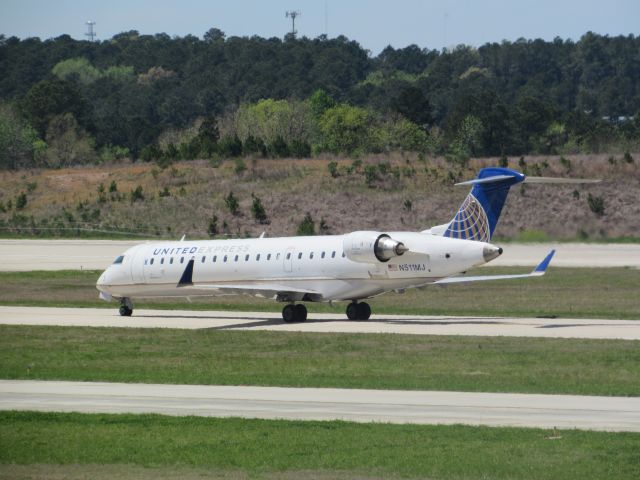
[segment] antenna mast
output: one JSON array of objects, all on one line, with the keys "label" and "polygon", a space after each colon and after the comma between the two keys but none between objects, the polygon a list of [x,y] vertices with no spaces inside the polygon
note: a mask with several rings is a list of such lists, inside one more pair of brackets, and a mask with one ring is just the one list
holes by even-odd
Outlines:
[{"label": "antenna mast", "polygon": [[295,19],[303,13],[299,11],[287,11],[285,16],[292,19],[292,28],[291,33],[294,38],[298,32],[295,29]]},{"label": "antenna mast", "polygon": [[85,34],[86,37],[90,40],[88,41],[93,42],[96,36],[96,33],[95,33],[93,28],[96,23],[95,21],[90,20],[86,22],[88,29],[88,30]]}]

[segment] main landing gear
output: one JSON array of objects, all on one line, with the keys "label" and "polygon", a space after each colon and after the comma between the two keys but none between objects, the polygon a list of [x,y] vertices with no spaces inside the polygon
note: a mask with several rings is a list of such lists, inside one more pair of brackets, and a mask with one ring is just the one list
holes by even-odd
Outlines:
[{"label": "main landing gear", "polygon": [[346,314],[349,320],[369,320],[371,313],[371,309],[369,305],[365,302],[358,303],[354,301],[348,305],[346,310]]},{"label": "main landing gear", "polygon": [[307,317],[307,310],[304,304],[288,304],[283,308],[282,313],[283,320],[287,323],[302,322],[306,321]]},{"label": "main landing gear", "polygon": [[122,298],[121,301],[121,305],[119,309],[119,312],[120,316],[124,316],[129,317],[132,315],[133,311],[133,305],[130,299],[128,298]]},{"label": "main landing gear", "polygon": [[[304,304],[287,304],[282,311],[282,318],[287,323],[294,323],[307,321],[307,310]],[[371,313],[371,307],[365,302],[360,303],[353,301],[347,306],[346,313],[349,320],[369,320]]]}]

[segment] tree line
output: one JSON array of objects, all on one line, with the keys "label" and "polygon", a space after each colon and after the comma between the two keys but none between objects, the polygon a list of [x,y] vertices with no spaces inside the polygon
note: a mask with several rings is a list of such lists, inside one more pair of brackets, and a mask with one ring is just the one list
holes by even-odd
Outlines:
[{"label": "tree line", "polygon": [[440,51],[413,46],[397,49],[388,46],[376,57],[347,37],[294,38],[228,37],[214,27],[202,36],[141,35],[133,30],[99,42],[78,41],[66,35],[51,39],[0,37],[0,168],[65,165],[111,161],[126,157],[164,162],[180,159],[246,156],[303,157],[325,152],[350,155],[398,150],[445,155],[456,162],[473,156],[587,152],[635,149],[640,141],[640,38],[632,35],[611,37],[587,33],[577,42],[562,39],[505,41],[474,48],[462,45]]}]

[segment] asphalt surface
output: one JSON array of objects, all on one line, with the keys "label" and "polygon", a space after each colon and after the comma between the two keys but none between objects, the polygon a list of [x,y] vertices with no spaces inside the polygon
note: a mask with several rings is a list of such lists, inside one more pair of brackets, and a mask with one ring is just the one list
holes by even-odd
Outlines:
[{"label": "asphalt surface", "polygon": [[[0,271],[60,270],[67,269],[80,269],[103,270],[119,255],[127,249],[144,241],[73,240],[0,240]],[[640,244],[615,244],[553,243],[519,244],[506,243],[502,246],[505,254],[489,263],[493,266],[536,266],[548,253],[551,249],[556,249],[557,253],[552,262],[552,266],[565,267],[629,267],[640,268]]]},{"label": "asphalt surface", "polygon": [[255,312],[156,310],[135,309],[133,317],[120,317],[117,311],[118,304],[114,303],[113,309],[28,307],[0,306],[0,324],[151,328],[294,331],[307,332],[376,333],[387,333],[431,335],[500,336],[561,338],[610,339],[640,340],[640,320],[564,319],[497,317],[410,316],[406,315],[375,315],[367,322],[348,321],[343,313],[337,314],[325,313],[311,314],[305,323],[285,324],[279,313]]},{"label": "asphalt surface", "polygon": [[507,426],[639,432],[640,428],[640,398],[555,395],[476,393],[456,392],[338,389],[143,384],[1,380],[0,385],[0,409],[95,413],[152,413],[181,416],[188,415],[215,417],[233,417],[300,420],[342,420],[360,422],[376,422],[422,424],[461,424],[495,426]]}]

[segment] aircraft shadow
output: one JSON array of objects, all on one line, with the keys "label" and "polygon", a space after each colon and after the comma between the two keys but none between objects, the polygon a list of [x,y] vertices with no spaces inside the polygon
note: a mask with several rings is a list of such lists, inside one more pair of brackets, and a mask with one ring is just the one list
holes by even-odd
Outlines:
[{"label": "aircraft shadow", "polygon": [[[518,323],[480,317],[467,317],[463,319],[452,317],[429,320],[420,318],[392,319],[371,319],[369,322],[391,325],[430,326],[476,325],[513,325]],[[249,322],[244,321],[217,326],[206,327],[202,329],[215,330],[247,329],[271,326],[288,325],[275,313],[272,318],[267,318],[263,315],[257,316],[243,316],[241,320],[249,320]],[[181,314],[147,315],[137,314],[137,318],[151,318],[197,320],[224,321],[234,322],[239,320],[238,317],[222,316],[193,316]],[[605,326],[625,326],[621,324],[600,323],[596,324],[590,323],[550,323],[542,325],[530,325],[535,328],[542,329],[552,329]],[[344,322],[348,319],[316,318],[307,320],[301,324],[315,324]],[[355,325],[367,322],[351,321]]]}]

